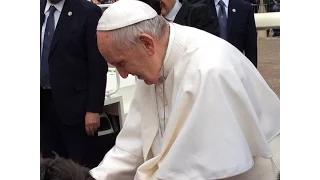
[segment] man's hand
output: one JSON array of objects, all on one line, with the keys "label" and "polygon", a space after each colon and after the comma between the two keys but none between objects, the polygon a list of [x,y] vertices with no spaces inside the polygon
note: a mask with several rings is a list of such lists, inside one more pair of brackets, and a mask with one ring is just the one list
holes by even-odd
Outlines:
[{"label": "man's hand", "polygon": [[85,123],[86,133],[89,135],[93,136],[94,134],[100,126],[100,114],[98,113],[87,112],[85,118]]}]

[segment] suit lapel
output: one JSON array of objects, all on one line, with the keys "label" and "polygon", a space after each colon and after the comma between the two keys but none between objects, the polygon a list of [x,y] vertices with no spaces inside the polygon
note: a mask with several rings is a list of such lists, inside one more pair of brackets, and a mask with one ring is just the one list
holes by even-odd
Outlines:
[{"label": "suit lapel", "polygon": [[[46,5],[46,0],[41,0],[40,3],[40,47],[41,49],[41,44],[42,42],[41,43],[42,33],[42,28],[45,18],[44,10]],[[40,50],[40,57],[41,59],[41,54],[42,54]]]},{"label": "suit lapel", "polygon": [[73,0],[65,0],[65,2],[57,24],[57,26],[55,30],[54,36],[51,44],[50,53],[51,54],[54,50],[62,35],[67,29],[68,28],[68,24],[70,24],[70,20],[72,19],[72,15],[69,15],[69,12],[72,12],[72,9],[75,4],[77,1]]},{"label": "suit lapel", "polygon": [[[176,16],[174,20],[175,23],[183,25],[187,25],[188,24],[189,4],[188,2],[184,1],[183,0],[182,5]],[[183,22],[181,21],[184,20]]]},{"label": "suit lapel", "polygon": [[236,9],[236,1],[232,0],[229,0],[228,13],[228,19],[227,26],[228,38],[230,33],[231,33],[233,24],[233,21],[236,15],[237,15],[236,12],[233,12],[232,9]]},{"label": "suit lapel", "polygon": [[217,14],[216,8],[214,0],[207,0],[206,5],[207,3],[210,7],[212,11],[213,16],[218,17]]},{"label": "suit lapel", "polygon": [[45,0],[41,0],[40,3],[40,31],[42,28],[42,26],[44,22],[45,18],[44,9],[45,11],[46,1]]}]

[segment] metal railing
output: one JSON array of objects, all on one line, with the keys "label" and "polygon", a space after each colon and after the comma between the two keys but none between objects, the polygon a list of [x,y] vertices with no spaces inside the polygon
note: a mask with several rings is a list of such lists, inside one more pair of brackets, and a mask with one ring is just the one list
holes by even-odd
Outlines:
[{"label": "metal railing", "polygon": [[111,90],[107,88],[106,91],[106,96],[108,97],[114,94],[119,90],[120,86],[120,76],[118,72],[115,67],[111,66],[113,65],[107,64],[109,65],[108,70],[109,77],[113,76],[113,78],[116,78],[116,84],[117,82],[115,89],[111,89]]}]

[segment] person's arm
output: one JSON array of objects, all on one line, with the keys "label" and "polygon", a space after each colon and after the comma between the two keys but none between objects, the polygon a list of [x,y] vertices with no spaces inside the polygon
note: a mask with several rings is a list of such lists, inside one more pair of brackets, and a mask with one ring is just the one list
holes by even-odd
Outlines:
[{"label": "person's arm", "polygon": [[219,23],[217,17],[214,15],[213,14],[209,6],[205,4],[199,4],[195,5],[192,6],[194,6],[193,11],[191,11],[192,22],[193,24],[191,26],[205,31],[215,35],[218,36],[219,36]]},{"label": "person's arm", "polygon": [[244,44],[244,49],[246,57],[252,62],[255,67],[259,66],[258,65],[257,58],[257,32],[255,22],[253,9],[250,7],[249,9],[248,7],[247,28],[246,36],[244,39],[245,43]]},{"label": "person's arm", "polygon": [[96,28],[100,17],[101,17],[102,13],[101,9],[95,5],[94,9],[89,16],[86,23],[86,36],[87,46],[88,66],[89,70],[88,71],[89,78],[88,87],[89,93],[87,103],[87,111],[94,113],[101,113],[103,108],[105,96],[106,82],[106,77],[108,68],[107,63],[99,51],[97,45]]},{"label": "person's arm", "polygon": [[116,140],[115,146],[106,154],[104,158],[98,166],[94,168],[90,171],[91,176],[97,180],[133,180],[137,169],[143,162],[143,156],[141,134],[141,122],[140,109],[137,95],[139,94],[138,86],[134,97],[131,103],[129,111],[125,122]]}]

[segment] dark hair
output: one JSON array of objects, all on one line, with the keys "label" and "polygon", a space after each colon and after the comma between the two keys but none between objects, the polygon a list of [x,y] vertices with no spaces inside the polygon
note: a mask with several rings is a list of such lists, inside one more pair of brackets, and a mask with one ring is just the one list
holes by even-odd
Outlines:
[{"label": "dark hair", "polygon": [[57,155],[54,159],[44,158],[40,158],[40,180],[94,180],[89,173],[89,169],[85,167],[81,166],[70,160],[65,159],[58,156]]}]

